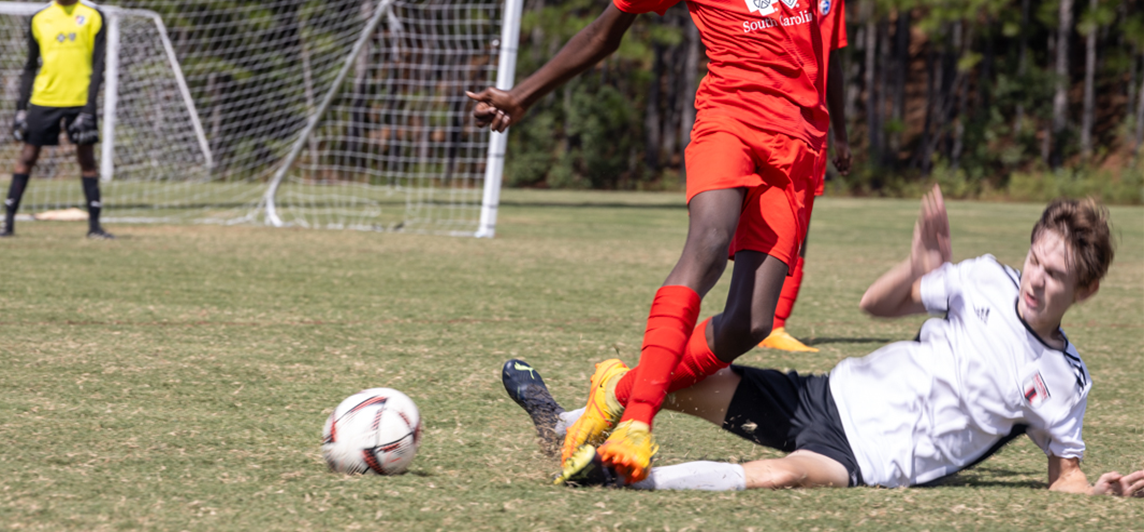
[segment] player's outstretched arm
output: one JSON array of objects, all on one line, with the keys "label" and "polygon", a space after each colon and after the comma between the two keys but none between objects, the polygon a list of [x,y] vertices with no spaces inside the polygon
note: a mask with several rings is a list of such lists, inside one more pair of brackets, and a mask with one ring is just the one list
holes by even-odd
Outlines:
[{"label": "player's outstretched arm", "polygon": [[925,312],[920,293],[920,283],[921,277],[951,260],[952,254],[948,218],[939,186],[935,185],[933,189],[923,197],[921,210],[915,226],[910,256],[877,279],[867,290],[859,304],[863,310],[877,317],[895,317]]},{"label": "player's outstretched arm", "polygon": [[537,71],[508,91],[504,91],[490,87],[478,93],[466,92],[467,96],[477,102],[473,111],[473,117],[479,127],[489,126],[494,131],[502,132],[514,122],[518,122],[536,101],[567,81],[591,67],[618,49],[624,33],[628,30],[637,15],[624,12],[610,4],[599,17],[579,32],[547,63]]},{"label": "player's outstretched arm", "polygon": [[1089,485],[1086,477],[1079,465],[1079,458],[1062,458],[1049,455],[1048,462],[1050,490],[1070,493],[1138,497],[1144,497],[1144,469],[1125,475],[1115,472],[1102,474],[1094,485]]},{"label": "player's outstretched arm", "polygon": [[828,109],[831,121],[831,128],[834,145],[834,152],[833,163],[838,172],[845,176],[849,174],[851,163],[851,156],[846,125],[847,121],[845,111],[843,71],[840,65],[839,54],[833,54],[829,60],[828,73],[827,100]]}]

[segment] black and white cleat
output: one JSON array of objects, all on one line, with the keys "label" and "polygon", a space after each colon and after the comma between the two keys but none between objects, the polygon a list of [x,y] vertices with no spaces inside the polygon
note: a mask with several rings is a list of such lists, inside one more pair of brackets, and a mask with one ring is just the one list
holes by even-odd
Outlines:
[{"label": "black and white cleat", "polygon": [[542,450],[550,456],[558,456],[560,447],[563,442],[563,435],[555,432],[556,425],[559,420],[559,415],[565,411],[553,398],[540,375],[532,366],[522,360],[512,359],[503,364],[502,381],[508,395],[529,414],[536,428]]}]

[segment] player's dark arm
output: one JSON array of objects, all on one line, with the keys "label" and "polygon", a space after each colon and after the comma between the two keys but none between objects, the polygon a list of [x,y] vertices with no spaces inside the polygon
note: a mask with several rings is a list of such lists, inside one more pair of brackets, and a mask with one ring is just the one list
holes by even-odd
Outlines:
[{"label": "player's dark arm", "polygon": [[845,111],[844,82],[843,73],[838,54],[832,54],[828,65],[827,96],[827,104],[830,117],[834,143],[834,156],[833,161],[836,168],[842,175],[848,175],[850,170],[851,158],[847,129],[847,121]]},{"label": "player's dark arm", "polygon": [[952,255],[947,214],[939,186],[923,197],[922,206],[915,226],[910,256],[877,279],[867,290],[860,303],[860,308],[874,316],[881,317],[897,317],[926,311],[921,298],[920,285],[922,277],[950,260]]},{"label": "player's dark arm", "polygon": [[624,12],[611,3],[599,17],[571,38],[559,53],[537,71],[508,91],[488,88],[478,94],[467,92],[468,96],[478,102],[473,111],[473,115],[479,127],[489,126],[493,131],[503,131],[514,121],[519,121],[535,102],[565,82],[596,64],[618,49],[624,34],[630,27],[637,15]]},{"label": "player's dark arm", "polygon": [[96,113],[97,97],[103,81],[105,67],[107,20],[100,11],[101,26],[94,39],[92,57],[92,72],[89,87],[87,103],[82,111],[95,117]]},{"label": "player's dark arm", "polygon": [[35,78],[39,67],[40,55],[40,48],[38,42],[35,37],[31,25],[29,21],[27,36],[28,55],[21,75],[20,90],[16,106],[16,110],[26,110],[32,93]]}]

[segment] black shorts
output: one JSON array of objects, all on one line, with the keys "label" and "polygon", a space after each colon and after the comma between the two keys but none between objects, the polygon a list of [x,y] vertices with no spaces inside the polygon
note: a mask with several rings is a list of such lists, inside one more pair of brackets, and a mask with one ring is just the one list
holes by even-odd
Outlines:
[{"label": "black shorts", "polygon": [[798,450],[806,450],[826,456],[842,464],[846,469],[852,486],[863,485],[861,474],[845,433],[826,375],[799,376],[795,371],[787,373],[744,366],[732,365],[732,370],[742,377],[731,401],[722,428],[753,442],[788,453]]},{"label": "black shorts", "polygon": [[[59,145],[59,139],[61,131],[61,121],[64,132],[84,109],[80,107],[46,107],[34,105],[29,105],[26,120],[28,125],[25,143],[35,146],[54,146]],[[68,131],[68,139],[75,145],[75,140]]]}]

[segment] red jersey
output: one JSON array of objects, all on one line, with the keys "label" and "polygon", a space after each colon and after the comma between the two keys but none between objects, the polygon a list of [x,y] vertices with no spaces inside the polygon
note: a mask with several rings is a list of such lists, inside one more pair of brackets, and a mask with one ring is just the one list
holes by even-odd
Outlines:
[{"label": "red jersey", "polygon": [[[785,134],[804,141],[816,149],[824,145],[829,124],[825,95],[828,48],[839,46],[823,33],[821,19],[828,17],[841,17],[841,0],[687,0],[688,8],[701,36],[709,60],[708,71],[697,92],[695,105],[698,113],[708,118],[722,117],[745,122],[756,128]],[[617,8],[628,13],[664,12],[681,0],[613,0]],[[836,18],[830,28],[840,28],[845,43],[845,24]]]}]

